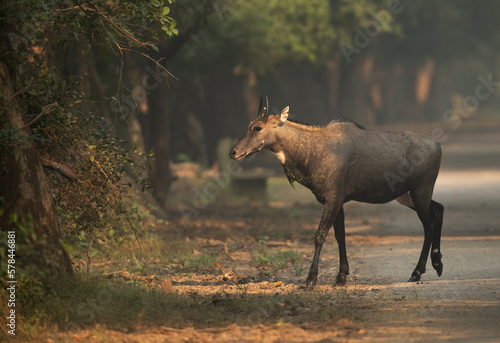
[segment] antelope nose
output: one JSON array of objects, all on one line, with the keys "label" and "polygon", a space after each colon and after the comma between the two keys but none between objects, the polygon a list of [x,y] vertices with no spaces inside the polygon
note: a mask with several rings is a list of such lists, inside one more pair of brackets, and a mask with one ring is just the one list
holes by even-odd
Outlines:
[{"label": "antelope nose", "polygon": [[230,158],[235,159],[236,154],[236,150],[234,149],[233,148],[230,152]]}]

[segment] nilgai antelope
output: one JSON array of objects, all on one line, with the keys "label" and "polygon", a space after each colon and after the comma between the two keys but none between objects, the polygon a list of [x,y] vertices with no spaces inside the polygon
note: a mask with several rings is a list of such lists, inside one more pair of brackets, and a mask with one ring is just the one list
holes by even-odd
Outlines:
[{"label": "nilgai antelope", "polygon": [[432,245],[431,259],[434,268],[440,277],[443,269],[440,245],[444,206],[432,199],[434,185],[439,171],[442,154],[440,144],[433,138],[410,132],[397,133],[379,130],[367,130],[350,121],[335,120],[323,127],[306,125],[288,119],[289,107],[285,107],[280,114],[269,115],[267,96],[264,105],[261,97],[258,117],[250,123],[245,134],[230,151],[230,158],[238,160],[265,149],[270,150],[282,164],[286,175],[291,184],[296,181],[310,189],[320,203],[324,205],[321,221],[315,235],[315,250],[313,260],[306,281],[306,287],[311,290],[317,282],[319,256],[325,239],[333,224],[339,250],[340,266],[336,281],[336,285],[344,285],[349,271],[345,242],[345,232],[343,203],[354,201],[378,204],[394,200],[415,210],[423,226],[425,234],[423,246],[418,263],[411,275],[409,282],[419,281],[426,268],[427,259]]}]

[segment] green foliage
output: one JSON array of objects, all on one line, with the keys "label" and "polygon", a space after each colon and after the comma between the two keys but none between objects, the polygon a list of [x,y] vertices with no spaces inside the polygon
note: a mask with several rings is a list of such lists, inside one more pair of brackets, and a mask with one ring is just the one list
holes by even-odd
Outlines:
[{"label": "green foliage", "polygon": [[324,42],[330,41],[332,36],[332,30],[329,24],[329,9],[328,2],[323,0],[317,0],[306,2],[296,0],[276,1],[259,0],[257,1],[234,1],[230,10],[222,21],[216,21],[193,40],[187,57],[196,59],[202,50],[205,57],[203,63],[214,61],[227,61],[236,74],[246,74],[250,72],[255,72],[262,74],[274,68],[280,63],[287,61],[310,61],[315,62],[327,53],[328,47]]},{"label": "green foliage", "polygon": [[181,154],[176,155],[174,159],[176,163],[188,162],[192,162],[189,156],[188,155],[184,153],[179,153]]},{"label": "green foliage", "polygon": [[[208,64],[217,64],[230,67],[235,74],[244,74],[255,73],[263,75],[286,63],[306,62],[312,64],[322,64],[330,58],[340,54],[340,42],[351,42],[356,26],[363,26],[374,19],[373,14],[384,10],[387,6],[386,1],[360,1],[340,0],[336,1],[318,0],[309,1],[293,0],[261,0],[251,1],[235,0],[229,2],[231,6],[226,5],[227,10],[222,20],[213,20],[208,27],[195,37],[184,52],[183,58],[188,59],[190,65],[199,65],[203,68],[212,69]],[[391,31],[396,29],[389,13],[385,13],[388,21],[381,31]],[[203,54],[203,60],[198,59]]]},{"label": "green foliage", "polygon": [[328,42],[332,39],[333,31],[330,25],[330,14],[328,2],[323,0],[306,1],[288,0],[284,1],[276,0],[270,1],[260,0],[258,1],[240,1],[236,8],[226,20],[221,23],[220,32],[233,38],[232,43],[237,45],[233,48],[239,53],[234,69],[236,75],[253,71],[261,74],[274,67],[279,63],[285,61],[305,61],[314,62],[320,59],[328,53],[329,46]]},{"label": "green foliage", "polygon": [[19,129],[13,125],[6,122],[0,129],[0,159],[4,154],[11,153],[17,148],[22,145],[23,141],[29,140],[29,136],[19,136]]},{"label": "green foliage", "polygon": [[[77,237],[107,238],[111,228],[115,228],[114,235],[119,236],[124,227],[131,227],[135,235],[146,213],[132,200],[137,189],[143,191],[148,188],[145,171],[151,156],[129,148],[118,138],[111,120],[105,112],[100,111],[99,103],[93,99],[88,91],[89,77],[78,64],[88,63],[84,60],[72,61],[74,54],[89,55],[98,48],[118,56],[115,67],[123,63],[123,54],[133,50],[141,54],[150,49],[157,50],[156,42],[177,34],[176,21],[169,16],[172,0],[105,1],[90,1],[80,4],[67,0],[52,0],[46,1],[23,0],[2,2],[0,9],[1,31],[0,38],[8,48],[0,51],[0,59],[9,63],[15,82],[15,95],[2,110],[0,126],[0,153],[9,153],[23,140],[33,140],[46,168],[48,180],[55,200],[60,222],[65,233]],[[6,113],[15,102],[30,125],[30,135],[21,135],[18,127],[7,124]]]},{"label": "green foliage", "polygon": [[74,41],[84,45],[99,44],[116,51],[123,48],[136,47],[155,48],[153,41],[177,35],[176,21],[169,16],[170,10],[168,6],[173,4],[173,0],[101,1],[90,1],[80,4],[67,0],[51,0],[42,2],[35,0],[24,0],[20,1],[10,1],[3,5],[3,15],[7,20],[19,28],[15,39],[21,49],[15,52],[14,56],[23,51],[26,55],[32,53],[29,48],[46,42],[56,47]]},{"label": "green foliage", "polygon": [[[122,214],[129,217],[139,216],[133,220],[140,221],[140,215],[136,213],[130,200],[133,195],[133,186],[137,184],[142,191],[148,187],[145,172],[148,157],[138,151],[123,149],[121,140],[113,136],[105,130],[101,129],[90,123],[81,123],[75,118],[75,126],[72,131],[67,126],[66,152],[65,161],[71,163],[72,169],[79,176],[77,182],[70,180],[59,173],[50,173],[49,179],[53,189],[59,190],[56,197],[57,205],[63,220],[64,227],[69,230],[76,229],[76,231],[82,230],[88,233],[94,233],[116,224],[116,215]],[[58,147],[53,150],[53,157],[58,152],[63,152],[62,148]],[[83,121],[103,120],[91,116]],[[87,127],[84,132],[81,127]]]},{"label": "green foliage", "polygon": [[[339,47],[340,43],[345,43],[353,45],[352,41],[355,34],[354,28],[358,27],[363,31],[368,24],[376,22],[379,25],[380,33],[387,32],[394,33],[400,35],[402,34],[400,26],[396,22],[393,15],[389,11],[391,5],[391,1],[377,0],[360,0],[356,1],[346,0],[336,0],[331,1],[332,13],[332,24],[335,29],[335,47]],[[404,2],[401,2],[398,8],[404,8]],[[336,54],[340,53],[337,49]]]}]

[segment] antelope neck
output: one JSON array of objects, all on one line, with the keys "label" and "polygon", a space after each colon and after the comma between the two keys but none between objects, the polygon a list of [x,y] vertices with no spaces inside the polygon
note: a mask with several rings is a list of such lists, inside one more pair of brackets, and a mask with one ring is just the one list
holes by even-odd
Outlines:
[{"label": "antelope neck", "polygon": [[311,135],[312,131],[316,131],[321,128],[313,127],[293,122],[285,122],[283,126],[278,129],[275,143],[268,148],[284,166],[291,163],[294,164],[298,161],[303,161],[307,162],[309,153],[310,155],[315,147],[315,140],[313,135]]}]

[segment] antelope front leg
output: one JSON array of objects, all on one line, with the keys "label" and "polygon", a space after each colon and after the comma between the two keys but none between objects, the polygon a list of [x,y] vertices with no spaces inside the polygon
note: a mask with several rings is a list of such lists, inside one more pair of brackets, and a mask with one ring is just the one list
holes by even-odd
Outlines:
[{"label": "antelope front leg", "polygon": [[318,266],[321,250],[327,235],[334,222],[338,212],[338,207],[332,207],[325,205],[320,223],[315,236],[315,250],[313,259],[306,281],[306,289],[312,290],[317,282],[318,270]]}]

